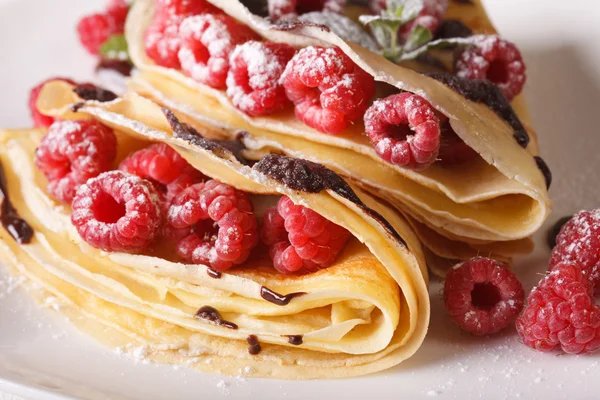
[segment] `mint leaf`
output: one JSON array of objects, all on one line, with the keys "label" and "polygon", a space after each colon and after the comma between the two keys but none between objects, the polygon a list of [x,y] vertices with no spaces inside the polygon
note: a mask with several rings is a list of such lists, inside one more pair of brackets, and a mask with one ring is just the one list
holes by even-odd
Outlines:
[{"label": "mint leaf", "polygon": [[415,49],[411,51],[405,52],[395,61],[402,61],[415,59],[421,55],[426,53],[432,50],[439,49],[454,47],[467,47],[481,40],[481,35],[476,35],[471,37],[463,38],[458,38],[440,39],[426,43]]},{"label": "mint leaf", "polygon": [[413,50],[423,46],[428,42],[432,40],[433,36],[429,30],[420,25],[416,25],[411,32],[409,37],[406,42],[404,47],[406,51]]},{"label": "mint leaf", "polygon": [[129,60],[128,49],[127,42],[123,34],[120,34],[111,36],[101,47],[100,50],[100,54],[103,58],[108,59]]}]

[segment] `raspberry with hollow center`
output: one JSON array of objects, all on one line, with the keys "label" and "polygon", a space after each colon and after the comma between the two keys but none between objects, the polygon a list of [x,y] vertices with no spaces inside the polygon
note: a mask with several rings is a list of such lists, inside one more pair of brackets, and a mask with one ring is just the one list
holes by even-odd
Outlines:
[{"label": "raspberry with hollow center", "polygon": [[293,19],[302,14],[318,11],[325,11],[343,14],[345,3],[346,5],[346,0],[268,0],[268,7],[269,17],[274,21],[282,19]]},{"label": "raspberry with hollow center", "polygon": [[257,223],[247,194],[215,180],[210,180],[204,183],[195,184],[185,189],[173,199],[169,208],[167,219],[169,225],[181,237],[185,237],[177,243],[177,253],[184,259],[193,263],[207,265],[218,270],[223,271],[242,263],[249,257],[251,250],[258,244],[258,234]]},{"label": "raspberry with hollow center", "polygon": [[57,121],[51,125],[46,135],[42,139],[35,156],[36,165],[48,179],[48,192],[56,198],[67,203],[71,202],[79,186],[85,183],[90,179],[110,169],[116,156],[116,138],[112,129],[96,121],[88,120],[78,121]]},{"label": "raspberry with hollow center", "polygon": [[600,289],[600,208],[592,211],[582,211],[577,214],[561,228],[560,232],[556,238],[556,245],[553,250],[550,262],[551,269],[563,262],[571,262],[577,264],[581,269],[583,274],[595,288],[597,293]]},{"label": "raspberry with hollow center", "polygon": [[84,185],[79,188],[72,204],[72,212],[71,221],[84,241],[96,248],[106,251],[114,251],[135,253],[145,249],[154,241],[161,231],[161,200],[160,195],[153,184],[136,176],[119,171],[109,171],[91,179]]},{"label": "raspberry with hollow center", "polygon": [[600,348],[600,308],[596,305],[593,295],[593,286],[577,265],[570,263],[562,263],[555,266],[553,270],[533,289],[528,298],[528,304],[516,324],[517,330],[525,345],[540,351],[549,351],[559,348],[566,353],[576,354],[591,353]]},{"label": "raspberry with hollow center", "polygon": [[426,168],[435,162],[440,148],[440,122],[432,106],[420,96],[405,92],[393,95],[375,102],[367,111],[364,118],[365,131],[379,156],[386,161],[405,168],[420,169]]},{"label": "raspberry with hollow center", "polygon": [[448,271],[444,287],[444,304],[453,321],[464,330],[476,335],[483,335],[495,333],[507,327],[518,315],[523,308],[525,293],[520,282],[507,266],[491,259],[478,257],[456,265]]},{"label": "raspberry with hollow center", "polygon": [[312,46],[301,49],[288,64],[282,77],[282,82],[288,98],[295,104],[296,116],[306,124],[324,133],[336,134],[340,133],[351,123],[362,117],[370,102],[375,92],[374,78],[359,67],[346,55],[338,48],[327,48]]},{"label": "raspberry with hollow center", "polygon": [[470,47],[464,50],[460,56],[456,59],[455,66],[455,73],[460,77],[470,79],[486,79],[492,82],[502,91],[506,98],[510,101],[521,92],[526,81],[526,67],[524,63],[520,52],[514,44],[495,35],[489,36],[480,35],[475,38],[475,43]]},{"label": "raspberry with hollow center", "polygon": [[75,85],[75,82],[68,78],[60,77],[52,77],[39,84],[32,89],[29,96],[29,102],[28,102],[30,111],[35,127],[48,127],[57,120],[53,117],[44,115],[38,110],[37,105],[37,101],[40,94],[44,85],[50,82],[55,81],[63,81],[73,85]]},{"label": "raspberry with hollow center", "polygon": [[199,82],[215,88],[222,89],[226,87],[226,80],[229,69],[229,57],[235,46],[258,37],[251,29],[228,16],[223,14],[216,15],[210,14],[203,14],[198,16],[188,17],[182,22],[179,30],[181,45],[178,55],[182,70],[193,79]]},{"label": "raspberry with hollow center", "polygon": [[250,116],[268,115],[285,108],[290,102],[287,98],[283,87],[278,80],[296,51],[288,44],[269,42],[250,41],[236,47],[232,53],[229,60],[230,66],[226,82],[228,95],[236,107]]},{"label": "raspberry with hollow center", "polygon": [[194,184],[199,182],[204,178],[203,174],[190,165],[188,162],[169,146],[165,144],[153,144],[147,148],[137,151],[122,161],[118,168],[125,172],[136,175],[142,178],[151,180],[165,186],[167,190],[167,203],[184,189]]},{"label": "raspberry with hollow center", "polygon": [[310,209],[299,205],[295,205],[289,197],[283,196],[278,202],[277,206],[270,209],[266,212],[261,233],[263,242],[269,246],[270,254],[276,269],[285,274],[300,272],[306,273],[329,267],[335,260],[344,247],[350,235],[346,229],[328,220]]}]

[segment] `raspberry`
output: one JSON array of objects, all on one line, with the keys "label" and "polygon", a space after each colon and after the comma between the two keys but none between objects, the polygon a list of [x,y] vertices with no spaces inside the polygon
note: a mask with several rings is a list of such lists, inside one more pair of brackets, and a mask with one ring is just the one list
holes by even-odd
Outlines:
[{"label": "raspberry", "polygon": [[44,115],[38,110],[37,105],[37,100],[42,90],[43,86],[47,83],[54,81],[63,81],[75,85],[75,82],[68,78],[58,77],[53,77],[39,84],[32,89],[30,93],[29,100],[29,105],[30,111],[35,127],[41,128],[42,127],[49,127],[55,121],[54,117]]},{"label": "raspberry", "polygon": [[444,165],[455,165],[467,162],[477,157],[478,153],[464,142],[453,130],[448,121],[442,124],[441,130],[440,147],[438,158],[440,163]]},{"label": "raspberry", "polygon": [[258,116],[271,114],[284,108],[290,103],[286,96],[285,90],[278,80],[296,51],[291,46],[282,43],[250,41],[236,47],[232,53],[229,61],[230,67],[226,82],[227,86],[227,93],[235,106],[245,113],[251,116]]},{"label": "raspberry", "polygon": [[338,48],[327,48],[311,46],[301,49],[288,64],[282,78],[282,82],[288,98],[295,104],[296,116],[306,124],[324,133],[337,134],[343,131],[349,124],[361,118],[368,106],[375,92],[374,78],[362,70],[346,55]]},{"label": "raspberry", "polygon": [[187,17],[204,13],[217,13],[221,11],[218,8],[209,3],[205,0],[156,0],[156,13],[162,16],[166,15]]},{"label": "raspberry", "polygon": [[367,111],[364,118],[365,131],[379,156],[384,160],[403,167],[415,169],[423,169],[429,166],[436,160],[440,147],[440,122],[432,106],[420,96],[405,92],[393,95],[375,102]]},{"label": "raspberry", "polygon": [[138,252],[148,247],[160,233],[162,217],[161,213],[160,196],[153,184],[136,176],[119,171],[109,171],[89,180],[79,188],[72,204],[72,212],[71,221],[84,241],[96,248],[106,251]]},{"label": "raspberry", "polygon": [[552,270],[529,295],[528,304],[516,323],[517,330],[525,345],[540,351],[550,351],[559,347],[566,353],[577,354],[595,352],[600,346],[600,310],[592,296],[593,286],[577,265],[569,263],[560,263]]},{"label": "raspberry", "polygon": [[497,36],[490,36],[478,35],[473,45],[462,52],[455,62],[455,72],[460,77],[470,79],[486,79],[494,83],[503,93],[509,101],[521,92],[526,80],[526,68],[521,55],[518,49],[514,44],[503,39]]},{"label": "raspberry", "polygon": [[293,203],[289,197],[283,196],[278,202],[277,206],[270,209],[265,213],[262,233],[262,238],[265,243],[270,246],[270,254],[276,269],[285,274],[296,272],[313,272],[330,266],[344,247],[350,235],[347,230],[331,222],[315,212],[305,207]]},{"label": "raspberry", "polygon": [[525,294],[522,285],[515,275],[509,270],[508,266],[491,259],[478,257],[456,265],[448,271],[444,288],[444,299],[445,307],[454,322],[464,330],[476,335],[483,335],[495,333],[507,327],[518,315],[523,307]]},{"label": "raspberry", "polygon": [[181,47],[178,54],[182,70],[193,79],[212,87],[221,89],[226,87],[226,80],[229,67],[229,57],[236,45],[240,44],[258,37],[253,31],[226,15],[205,14],[187,18],[181,23],[180,30]]},{"label": "raspberry", "polygon": [[67,203],[71,202],[79,186],[85,183],[89,179],[97,176],[101,173],[110,169],[116,156],[116,138],[112,129],[95,121],[87,120],[79,121],[58,121],[52,124],[47,133],[43,138],[36,152],[35,159],[36,166],[42,171],[49,181],[48,192],[56,198]]},{"label": "raspberry", "polygon": [[598,292],[600,288],[600,208],[592,211],[581,211],[562,227],[556,239],[556,245],[553,250],[550,262],[551,269],[560,263],[565,262],[569,262],[576,263],[581,269],[583,275],[587,278]]},{"label": "raspberry", "polygon": [[115,21],[115,24],[119,25],[124,27],[129,10],[129,6],[125,0],[111,0],[107,7],[106,14]]},{"label": "raspberry", "polygon": [[80,20],[77,26],[78,33],[81,44],[86,48],[88,52],[94,55],[99,55],[100,47],[113,35],[123,33],[126,19],[129,8],[124,0],[112,0],[107,8],[106,13],[97,13],[86,16]]},{"label": "raspberry", "polygon": [[423,3],[423,8],[415,19],[400,28],[400,36],[404,42],[406,41],[415,27],[419,25],[428,30],[433,35],[442,23],[448,7],[448,0],[425,0]]},{"label": "raspberry", "polygon": [[210,180],[204,183],[198,183],[187,188],[174,198],[170,206],[167,218],[168,223],[172,229],[177,230],[176,234],[183,236],[181,232],[186,232],[185,236],[177,245],[177,252],[184,259],[199,264],[204,264],[221,271],[242,263],[249,257],[251,250],[258,244],[258,233],[257,224],[249,198],[244,192],[239,191],[228,185],[214,180]]},{"label": "raspberry", "polygon": [[193,167],[182,157],[174,150],[166,144],[154,144],[146,148],[138,151],[134,153],[121,162],[119,169],[123,171],[158,183],[165,186],[167,190],[167,203],[184,189],[196,183],[200,182],[203,178],[203,174]]},{"label": "raspberry", "polygon": [[272,20],[289,19],[293,19],[302,14],[317,11],[326,11],[341,14],[343,13],[346,0],[268,0],[268,9],[269,15]]}]

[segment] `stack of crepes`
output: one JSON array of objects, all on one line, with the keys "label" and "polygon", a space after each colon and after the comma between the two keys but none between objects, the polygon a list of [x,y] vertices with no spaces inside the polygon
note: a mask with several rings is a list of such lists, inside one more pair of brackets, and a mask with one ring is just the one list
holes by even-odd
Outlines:
[{"label": "stack of crepes", "polygon": [[2,226],[0,230],[0,259],[15,273],[29,278],[23,285],[41,302],[67,315],[72,322],[101,341],[135,357],[183,365],[221,374],[296,379],[349,377],[386,369],[412,356],[423,342],[430,317],[426,264],[418,239],[404,218],[322,165],[280,155],[267,155],[252,165],[246,159],[251,153],[238,141],[211,140],[218,133],[203,129],[199,124],[180,122],[173,113],[134,93],[108,102],[79,98],[68,83],[55,81],[45,85],[37,104],[41,111],[64,121],[91,119],[113,128],[118,142],[114,167],[129,154],[154,142],[168,145],[206,176],[248,193],[258,221],[272,200],[284,195],[348,230],[352,235],[331,267],[311,273],[285,275],[275,270],[267,250],[257,247],[247,262],[222,272],[200,264],[183,264],[171,247],[159,243],[139,254],[99,250],[85,243],[71,221],[71,208],[48,195],[46,178],[33,164],[44,130],[0,131]]},{"label": "stack of crepes", "polygon": [[[265,116],[250,116],[236,108],[224,90],[212,88],[187,76],[180,70],[158,66],[145,54],[144,35],[154,18],[154,0],[140,0],[135,2],[126,27],[126,34],[132,59],[139,71],[130,82],[130,89],[206,127],[219,128],[231,136],[245,131],[242,141],[246,147],[263,152],[280,153],[321,163],[345,176],[359,186],[387,202],[404,214],[424,245],[429,267],[440,276],[457,260],[483,255],[503,260],[531,251],[533,247],[530,237],[542,224],[550,212],[548,189],[551,180],[548,168],[538,154],[537,143],[522,96],[517,96],[510,104],[502,95],[482,89],[482,82],[474,83],[447,73],[423,74],[412,69],[397,65],[355,43],[342,39],[325,26],[306,22],[276,23],[254,14],[239,0],[208,0],[223,12],[250,28],[264,40],[290,44],[297,48],[309,46],[338,47],[381,86],[420,95],[449,120],[452,131],[479,155],[473,160],[459,165],[435,163],[423,171],[404,168],[383,160],[365,135],[362,120],[336,135],[322,133],[301,122],[291,109]],[[480,1],[470,2],[450,2],[447,18],[457,19],[477,33],[495,33]]]}]

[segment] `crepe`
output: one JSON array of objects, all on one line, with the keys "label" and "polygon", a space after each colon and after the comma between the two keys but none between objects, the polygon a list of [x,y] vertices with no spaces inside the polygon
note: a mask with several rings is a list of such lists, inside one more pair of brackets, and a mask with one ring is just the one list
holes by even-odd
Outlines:
[{"label": "crepe", "polygon": [[[427,236],[437,235],[441,240],[434,243],[420,236],[429,250],[444,258],[454,251],[454,242],[462,245],[461,257],[468,258],[481,253],[507,258],[531,249],[530,236],[540,227],[550,212],[548,192],[550,173],[545,163],[537,154],[537,138],[531,127],[523,99],[519,95],[513,102],[514,111],[502,96],[491,101],[496,107],[492,110],[475,85],[447,74],[425,75],[393,63],[357,44],[343,40],[324,26],[306,23],[274,24],[252,13],[238,0],[208,0],[226,13],[251,28],[266,40],[287,43],[297,47],[312,45],[338,46],[358,65],[380,82],[422,96],[450,120],[450,124],[459,137],[480,155],[476,160],[456,166],[445,166],[435,163],[426,170],[416,171],[392,165],[379,157],[365,135],[362,123],[355,124],[339,135],[329,135],[318,132],[299,121],[291,109],[266,117],[249,117],[234,107],[224,91],[214,89],[190,79],[180,71],[154,65],[145,53],[143,39],[154,13],[154,0],[140,0],[135,2],[127,22],[126,33],[132,59],[139,71],[130,82],[130,89],[172,109],[206,127],[220,128],[231,136],[242,130],[246,132],[242,140],[246,147],[262,152],[280,153],[321,163],[347,177],[356,184],[388,202],[422,227],[418,232],[427,232]],[[493,33],[493,28],[478,0],[470,4],[451,3],[448,16],[462,21],[476,32]]]},{"label": "crepe", "polygon": [[150,142],[166,143],[207,176],[249,193],[257,215],[277,196],[285,195],[349,230],[353,236],[332,266],[307,275],[284,275],[273,269],[267,250],[255,249],[255,256],[241,266],[221,273],[202,265],[183,265],[171,253],[159,246],[142,255],[99,251],[85,244],[70,221],[70,207],[55,201],[46,193],[46,180],[34,164],[34,152],[44,134],[42,130],[0,131],[0,163],[3,167],[2,208],[3,227],[0,231],[0,259],[16,272],[32,280],[24,286],[42,303],[65,313],[72,321],[102,341],[134,357],[191,366],[204,371],[223,374],[292,379],[335,378],[360,375],[392,367],[415,353],[425,337],[429,318],[426,263],[419,241],[404,218],[322,165],[279,155],[268,155],[252,166],[245,163],[241,142],[204,139],[192,126],[181,123],[174,114],[133,93],[110,102],[82,101],[65,82],[51,82],[44,87],[37,104],[44,113],[66,119],[93,118],[115,129],[118,145],[117,162]]}]

